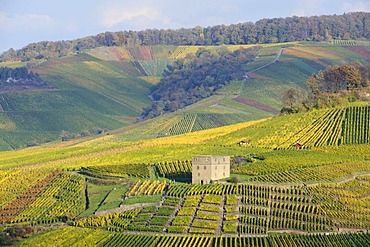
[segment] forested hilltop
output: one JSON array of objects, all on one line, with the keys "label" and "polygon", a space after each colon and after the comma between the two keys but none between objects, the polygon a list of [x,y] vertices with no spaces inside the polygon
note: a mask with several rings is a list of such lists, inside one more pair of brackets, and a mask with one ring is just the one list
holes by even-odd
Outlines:
[{"label": "forested hilltop", "polygon": [[366,40],[370,39],[370,13],[364,12],[356,12],[340,15],[332,15],[305,17],[298,17],[296,16],[284,18],[262,19],[254,23],[248,22],[231,25],[218,25],[210,27],[206,27],[182,28],[177,30],[151,29],[136,32],[136,31],[107,32],[92,36],[70,41],[58,41],[54,42],[44,41],[30,44],[19,50],[10,49],[1,55],[0,61],[8,61],[15,60],[28,61],[32,59],[49,59],[53,57],[58,57],[76,53],[85,50],[102,46],[123,46],[146,45],[208,45],[273,43],[295,41],[325,41],[333,39],[347,39]]}]

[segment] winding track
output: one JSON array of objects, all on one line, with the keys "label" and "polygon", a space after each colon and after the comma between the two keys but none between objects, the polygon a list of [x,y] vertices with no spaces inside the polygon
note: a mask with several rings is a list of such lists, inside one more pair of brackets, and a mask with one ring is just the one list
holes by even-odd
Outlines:
[{"label": "winding track", "polygon": [[[247,79],[251,76],[249,75],[254,72],[264,68],[277,62],[282,54],[284,48],[280,48],[275,58],[270,62],[252,70],[246,73],[244,77]],[[232,108],[220,105],[217,103],[210,106],[211,107],[227,110],[234,112],[246,114],[250,114],[250,113]],[[231,98],[235,98],[239,96],[240,96],[240,92],[239,95],[234,96]],[[241,91],[241,90],[242,89],[238,90]],[[242,83],[242,85],[241,88],[243,85]]]},{"label": "winding track", "polygon": [[261,66],[250,71],[246,73],[245,78],[249,78],[251,73],[255,73],[254,72],[262,69],[277,62],[282,54],[282,53],[284,49],[285,48],[280,48],[280,49],[277,54],[275,58],[270,62]]}]

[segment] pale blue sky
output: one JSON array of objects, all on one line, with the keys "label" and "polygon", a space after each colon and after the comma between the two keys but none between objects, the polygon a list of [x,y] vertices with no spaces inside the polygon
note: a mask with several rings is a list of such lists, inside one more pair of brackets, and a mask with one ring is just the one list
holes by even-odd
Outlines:
[{"label": "pale blue sky", "polygon": [[133,30],[143,30],[153,28],[175,29],[183,27],[194,27],[198,25],[205,27],[220,24],[226,25],[249,21],[254,22],[263,18],[286,17],[295,15],[300,16],[306,16],[340,14],[357,11],[363,11],[370,12],[370,0],[282,0],[278,1],[258,0],[190,0],[183,1],[169,0],[65,0],[61,1],[41,0],[0,0],[0,52],[13,48],[18,49],[30,43],[47,40],[51,41],[75,39],[108,31]]}]

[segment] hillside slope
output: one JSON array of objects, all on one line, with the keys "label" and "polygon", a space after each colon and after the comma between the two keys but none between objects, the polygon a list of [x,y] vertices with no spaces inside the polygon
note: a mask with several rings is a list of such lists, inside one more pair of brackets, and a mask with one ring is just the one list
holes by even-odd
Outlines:
[{"label": "hillside slope", "polygon": [[[135,238],[136,243],[168,241],[175,243],[184,239],[202,243],[207,242],[216,247],[219,241],[279,243],[301,243],[305,238],[311,244],[317,242],[312,236],[318,236],[332,242],[340,236],[342,246],[354,239],[362,246],[367,240],[370,225],[369,204],[370,169],[368,117],[370,106],[354,104],[347,107],[323,110],[302,114],[279,116],[175,136],[130,142],[124,141],[124,134],[117,134],[96,138],[87,138],[49,145],[5,152],[0,152],[0,224],[5,227],[21,227],[26,224],[45,229],[45,234],[22,240],[21,244],[29,245],[46,240],[65,244],[76,243],[76,238],[86,244],[106,243],[110,245],[131,243]],[[249,158],[246,163],[232,164],[232,175],[238,183],[221,182],[207,185],[179,183],[178,178],[189,178],[192,156],[205,154],[226,155]],[[297,150],[287,146],[277,150],[276,145],[292,142],[303,134],[313,145]],[[251,140],[249,145],[238,145],[242,137]],[[71,236],[67,242],[60,234]],[[347,142],[336,142],[338,136]],[[69,226],[62,225],[61,222],[68,222]],[[290,238],[285,239],[287,230]]]},{"label": "hillside slope", "polygon": [[[290,43],[259,45],[259,54],[245,69],[246,73],[253,71],[247,80],[235,81],[218,91],[212,96],[172,114],[166,114],[155,120],[132,125],[141,114],[142,110],[150,104],[149,92],[152,85],[158,83],[165,68],[174,60],[196,52],[199,48],[215,49],[215,46],[146,46],[123,48],[125,47],[101,47],[74,56],[64,57],[43,62],[34,69],[54,89],[45,90],[6,92],[0,92],[0,150],[6,150],[57,140],[63,131],[71,136],[80,136],[106,129],[110,131],[120,128],[126,133],[126,140],[137,140],[179,134],[251,120],[274,116],[281,108],[281,99],[284,91],[292,87],[302,91],[308,76],[329,65],[347,63],[357,60],[363,63],[369,63],[370,42],[346,41],[335,43]],[[256,45],[235,45],[226,47],[230,52],[240,47],[248,48]],[[0,63],[5,66],[20,66],[20,63]],[[281,50],[282,52],[277,61],[276,58]],[[270,65],[261,68],[265,63]]]},{"label": "hillside slope", "polygon": [[[83,139],[8,152],[2,152],[0,159],[0,167],[7,168],[20,166],[27,167],[36,165],[50,167],[55,165],[61,168],[67,168],[78,169],[84,165],[95,166],[134,163],[152,163],[175,160],[189,160],[194,154],[217,153],[221,155],[236,155],[255,151],[266,155],[290,153],[295,154],[304,153],[321,156],[327,162],[333,162],[337,159],[344,160],[353,159],[352,154],[349,158],[345,154],[334,157],[330,154],[336,152],[341,149],[345,150],[353,145],[362,145],[366,147],[370,141],[368,117],[370,106],[364,103],[351,105],[347,107],[321,110],[252,121],[175,136],[130,142],[126,141],[126,136],[124,132],[102,137]],[[241,139],[248,139],[250,144],[246,147],[237,145]],[[296,151],[295,145],[297,141],[302,142],[304,149]],[[364,153],[358,156],[358,160],[365,160],[368,155]],[[303,160],[309,164],[316,164],[316,160]],[[293,165],[282,161],[283,166],[289,167]],[[328,156],[319,150],[327,149]],[[18,159],[24,160],[20,165]]]},{"label": "hillside slope", "polygon": [[125,66],[99,60],[85,55],[48,61],[40,65],[36,70],[47,83],[53,86],[52,90],[15,91],[1,92],[0,101],[1,108],[0,117],[4,123],[1,127],[1,134],[0,149],[18,148],[30,143],[41,143],[57,139],[63,130],[79,136],[81,132],[94,134],[100,129],[115,129],[132,123],[140,115],[142,108],[150,103],[149,94],[151,84],[139,78],[142,74],[135,66],[128,64],[128,68],[134,70],[127,72],[118,66]]},{"label": "hillside slope", "polygon": [[[370,42],[356,42],[338,41],[334,43],[289,43],[265,45],[260,46],[259,54],[245,69],[248,79],[240,81],[234,81],[210,97],[172,114],[163,116],[154,121],[137,126],[138,129],[124,129],[127,140],[138,140],[144,138],[153,138],[157,136],[165,136],[190,132],[211,127],[274,116],[282,107],[282,96],[287,89],[293,88],[299,91],[306,91],[306,81],[311,74],[323,69],[330,65],[343,64],[359,61],[365,65],[369,62]],[[239,46],[228,46],[229,50]],[[196,48],[188,47],[189,51]],[[281,51],[281,56],[277,56]],[[251,46],[242,46],[246,48]]]}]

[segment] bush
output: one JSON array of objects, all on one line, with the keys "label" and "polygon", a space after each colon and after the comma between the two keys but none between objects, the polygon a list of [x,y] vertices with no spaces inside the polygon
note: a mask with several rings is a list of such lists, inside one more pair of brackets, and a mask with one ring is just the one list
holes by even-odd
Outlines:
[{"label": "bush", "polygon": [[13,245],[14,243],[22,238],[25,238],[30,236],[33,234],[33,230],[31,227],[25,226],[26,227],[14,226],[16,227],[6,228],[5,231],[0,234],[0,246],[9,245]]},{"label": "bush", "polygon": [[235,177],[231,177],[228,181],[228,182],[235,183],[236,184],[240,182],[240,178],[237,176],[233,176]]}]

